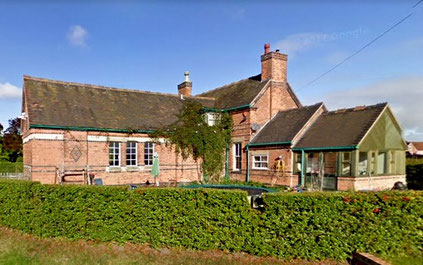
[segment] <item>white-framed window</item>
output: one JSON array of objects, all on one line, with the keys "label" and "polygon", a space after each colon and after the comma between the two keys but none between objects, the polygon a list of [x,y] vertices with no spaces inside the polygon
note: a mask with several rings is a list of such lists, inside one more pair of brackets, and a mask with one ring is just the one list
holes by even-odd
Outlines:
[{"label": "white-framed window", "polygon": [[238,171],[241,170],[242,156],[242,144],[240,143],[234,143],[233,154],[233,169],[234,171]]},{"label": "white-framed window", "polygon": [[217,118],[218,120],[218,115],[217,113],[207,112],[205,115],[205,119],[207,124],[210,126],[214,126],[216,123]]},{"label": "white-framed window", "polygon": [[110,142],[109,145],[109,166],[115,167],[119,167],[120,165],[120,142]]},{"label": "white-framed window", "polygon": [[254,155],[253,158],[253,169],[268,169],[268,155]]},{"label": "white-framed window", "polygon": [[152,142],[145,142],[144,145],[144,164],[147,166],[149,166],[153,164],[154,145],[154,143]]},{"label": "white-framed window", "polygon": [[126,166],[137,166],[137,142],[127,142],[126,149]]}]

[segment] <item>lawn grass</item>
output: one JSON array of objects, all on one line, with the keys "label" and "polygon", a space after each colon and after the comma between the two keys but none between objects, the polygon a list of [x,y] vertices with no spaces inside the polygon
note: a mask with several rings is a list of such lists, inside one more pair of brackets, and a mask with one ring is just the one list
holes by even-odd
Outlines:
[{"label": "lawn grass", "polygon": [[261,258],[241,253],[233,254],[227,253],[220,251],[196,251],[172,249],[153,249],[147,246],[131,244],[120,245],[109,243],[100,243],[84,241],[71,241],[66,239],[54,238],[40,238],[12,230],[4,227],[0,227],[0,264],[5,265],[32,265],[51,264],[72,265],[95,264],[111,264],[122,265],[137,264],[154,265],[159,264],[174,265],[178,264],[191,265],[197,264],[224,265],[249,264],[253,265],[262,264],[280,264],[289,265],[293,264],[316,265],[342,265],[349,264],[346,262],[341,262],[325,260],[326,261],[282,261],[275,258]]},{"label": "lawn grass", "polygon": [[406,256],[407,257],[398,257],[388,258],[389,262],[390,262],[394,265],[423,265],[423,260],[422,258]]}]

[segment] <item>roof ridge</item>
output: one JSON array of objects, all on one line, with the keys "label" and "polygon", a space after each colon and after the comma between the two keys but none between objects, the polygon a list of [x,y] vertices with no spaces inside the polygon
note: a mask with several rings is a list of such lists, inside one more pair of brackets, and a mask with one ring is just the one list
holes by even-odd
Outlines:
[{"label": "roof ridge", "polygon": [[201,93],[194,97],[200,96],[204,94],[219,90],[232,85],[239,83],[243,81],[249,80],[256,81],[260,83],[266,80],[259,81],[257,80],[253,80],[250,78],[256,77],[262,74],[258,74],[258,75],[253,76],[236,81],[222,86],[218,87],[214,89],[209,90],[205,92]]},{"label": "roof ridge", "polygon": [[[335,114],[338,112],[336,111],[342,110],[342,114],[343,113],[351,111],[362,111],[372,109],[374,109],[378,107],[385,107],[388,103],[386,102],[382,102],[384,103],[379,103],[372,105],[365,105],[357,106],[349,108],[345,108],[334,110],[328,111],[324,114]],[[362,109],[355,109],[358,107],[366,107]]]},{"label": "roof ridge", "polygon": [[[26,80],[31,80],[43,82],[48,83],[61,84],[66,85],[70,85],[82,87],[86,87],[98,89],[117,91],[124,92],[131,92],[147,94],[158,95],[177,97],[181,96],[177,94],[165,93],[148,91],[132,89],[119,88],[106,86],[97,85],[82,83],[73,82],[57,80],[50,79],[30,76],[28,75],[23,75],[23,79]],[[211,100],[215,100],[216,99],[210,97],[184,96],[186,98],[207,99]]]}]

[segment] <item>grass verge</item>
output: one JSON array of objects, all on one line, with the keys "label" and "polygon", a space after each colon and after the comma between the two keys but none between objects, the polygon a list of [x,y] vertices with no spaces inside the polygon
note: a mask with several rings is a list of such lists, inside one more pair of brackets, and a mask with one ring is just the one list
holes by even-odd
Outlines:
[{"label": "grass verge", "polygon": [[262,264],[275,264],[290,265],[294,264],[315,265],[345,265],[349,263],[343,262],[327,260],[323,261],[283,261],[269,257],[263,258],[241,253],[231,254],[220,251],[195,251],[175,249],[153,249],[145,245],[130,244],[120,245],[109,243],[100,243],[80,240],[76,241],[71,241],[66,239],[54,238],[40,238],[12,230],[4,227],[0,227],[0,264],[5,265],[24,265],[59,264],[67,265],[100,264],[111,264],[122,265],[137,264],[154,265],[159,264],[172,265],[180,264],[189,265],[199,264],[228,265],[249,264],[253,265]]}]

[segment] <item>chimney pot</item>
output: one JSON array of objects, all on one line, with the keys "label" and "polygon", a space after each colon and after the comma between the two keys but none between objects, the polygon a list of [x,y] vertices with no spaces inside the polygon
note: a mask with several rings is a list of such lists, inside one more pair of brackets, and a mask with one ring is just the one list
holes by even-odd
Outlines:
[{"label": "chimney pot", "polygon": [[266,54],[270,52],[270,44],[265,44],[264,47],[265,51],[264,54]]},{"label": "chimney pot", "polygon": [[182,100],[184,97],[188,97],[192,95],[192,83],[189,79],[189,72],[187,71],[186,70],[184,74],[185,78],[184,82],[178,85],[178,93],[180,96]]},{"label": "chimney pot", "polygon": [[184,76],[185,74],[185,82],[190,82],[189,77],[189,71],[185,71]]}]

